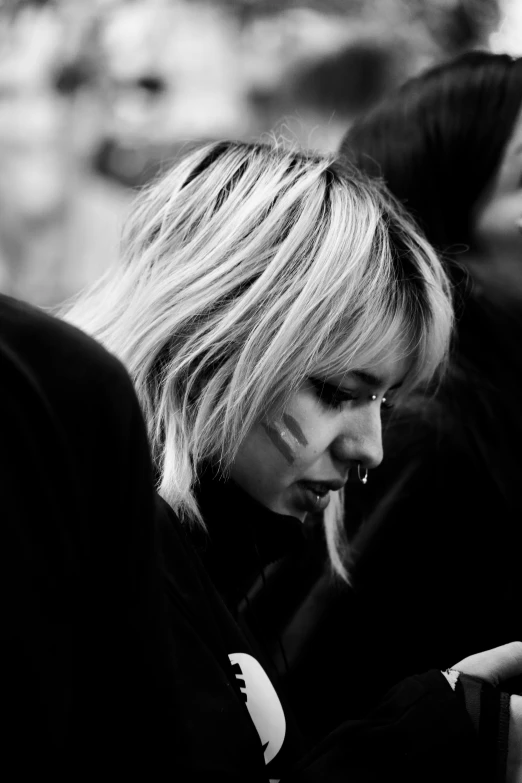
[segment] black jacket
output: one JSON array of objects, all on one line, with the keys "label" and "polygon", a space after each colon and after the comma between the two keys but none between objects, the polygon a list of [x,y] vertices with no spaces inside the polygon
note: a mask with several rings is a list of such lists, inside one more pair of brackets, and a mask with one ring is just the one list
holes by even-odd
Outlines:
[{"label": "black jacket", "polygon": [[[369,719],[343,724],[310,752],[278,681],[273,650],[241,609],[259,575],[263,583],[271,560],[302,546],[302,530],[294,520],[272,515],[230,487],[218,485],[202,499],[211,539],[195,533],[191,540],[164,502],[155,511],[148,448],[138,404],[123,366],[81,332],[21,303],[0,296],[0,505],[3,539],[1,548],[0,639],[2,734],[0,739],[3,767],[20,779],[43,777],[72,780],[137,777],[150,780],[266,781],[268,775],[302,783],[309,781],[440,780],[480,780],[478,750],[480,738],[464,707],[464,688],[454,693],[438,670],[409,680],[390,693]],[[279,695],[272,691],[258,663],[273,677]],[[325,687],[336,689],[332,671],[324,673]]]},{"label": "black jacket", "polygon": [[165,752],[173,729],[171,678],[154,539],[154,494],[146,432],[130,379],[121,364],[82,332],[25,304],[0,295],[0,511],[2,538],[0,549],[0,709],[2,713],[0,747],[4,772],[12,771],[12,780],[42,778],[76,780],[112,773],[129,774]]},{"label": "black jacket", "polygon": [[[184,528],[164,501],[158,500],[158,519],[172,634],[172,651],[176,669],[177,707],[182,720],[172,766],[180,780],[264,781],[276,778],[286,782],[337,781],[360,782],[390,780],[413,781],[463,781],[496,780],[490,768],[483,778],[477,735],[465,708],[463,685],[458,685],[455,694],[439,670],[407,679],[390,692],[367,719],[346,721],[313,748],[304,744],[299,724],[277,673],[277,641],[264,638],[254,618],[242,609],[263,585],[263,574],[278,557],[303,543],[302,525],[293,518],[276,515],[259,505],[232,483],[223,483],[204,477],[198,494],[209,534]],[[335,700],[335,671],[314,672]],[[259,672],[260,666],[271,680],[277,694],[274,701],[271,687]]]}]

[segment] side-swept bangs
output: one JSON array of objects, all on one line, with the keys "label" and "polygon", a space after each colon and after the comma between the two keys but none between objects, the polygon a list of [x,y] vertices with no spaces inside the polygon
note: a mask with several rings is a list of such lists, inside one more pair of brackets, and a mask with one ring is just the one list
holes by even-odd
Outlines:
[{"label": "side-swept bangs", "polygon": [[[321,233],[316,235],[312,266],[306,285],[288,313],[290,324],[289,342],[300,362],[301,374],[295,366],[295,383],[300,383],[305,376],[343,375],[353,368],[364,369],[380,363],[392,353],[407,359],[408,371],[401,388],[405,395],[418,386],[426,387],[441,376],[446,366],[453,318],[448,282],[431,247],[415,229],[402,207],[380,188],[366,189],[368,184],[357,172],[344,168],[345,182],[340,184],[338,193],[332,185],[328,195],[330,214],[325,214]],[[283,383],[286,389],[294,389],[290,378],[284,378]],[[347,202],[345,190],[347,181],[353,200]]]},{"label": "side-swept bangs", "polygon": [[340,372],[371,363],[397,343],[412,357],[411,384],[430,378],[445,356],[451,325],[451,310],[445,277],[437,258],[395,202],[356,170],[340,169],[332,158],[270,145],[224,142],[194,149],[139,198],[123,239],[123,262],[76,302],[65,317],[95,336],[122,360],[132,376],[145,414],[161,493],[182,517],[201,521],[193,492],[200,464],[210,460],[227,472],[243,439],[267,411],[283,402],[314,371],[332,365]]}]

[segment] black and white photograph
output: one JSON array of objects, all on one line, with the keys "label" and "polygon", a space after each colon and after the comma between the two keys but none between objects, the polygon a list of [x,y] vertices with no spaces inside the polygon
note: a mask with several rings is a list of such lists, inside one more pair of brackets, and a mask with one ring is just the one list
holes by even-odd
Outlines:
[{"label": "black and white photograph", "polygon": [[0,690],[3,781],[249,783],[522,783],[522,0],[0,0]]}]

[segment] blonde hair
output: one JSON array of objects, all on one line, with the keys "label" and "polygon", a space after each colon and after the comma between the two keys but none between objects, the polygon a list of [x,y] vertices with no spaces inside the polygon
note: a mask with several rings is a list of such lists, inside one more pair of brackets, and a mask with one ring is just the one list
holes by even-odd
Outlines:
[{"label": "blonde hair", "polygon": [[[370,367],[400,345],[411,360],[409,387],[430,380],[445,361],[452,322],[452,312],[446,278],[434,252],[391,198],[355,171],[340,169],[331,157],[280,148],[273,144],[224,142],[202,146],[186,154],[167,174],[140,195],[123,236],[123,261],[77,300],[63,316],[98,339],[124,362],[135,384],[145,416],[162,495],[182,519],[202,522],[194,494],[199,465],[211,460],[226,474],[243,439],[263,415],[286,401],[306,377],[342,374],[352,367]],[[326,522],[327,539],[333,568],[344,576],[341,503],[332,503]]]}]

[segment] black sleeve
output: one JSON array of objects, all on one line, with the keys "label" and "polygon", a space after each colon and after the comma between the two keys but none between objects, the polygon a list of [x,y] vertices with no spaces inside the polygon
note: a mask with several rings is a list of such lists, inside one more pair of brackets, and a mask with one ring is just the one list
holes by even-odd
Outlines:
[{"label": "black sleeve", "polygon": [[294,773],[284,778],[282,783],[310,783],[323,780],[329,783],[375,783],[385,781],[436,783],[453,783],[488,781],[492,783],[496,778],[485,775],[481,765],[481,751],[478,734],[459,693],[453,691],[443,675],[436,670],[424,674],[408,678],[392,689],[367,719],[344,723],[313,750],[296,769]]}]

